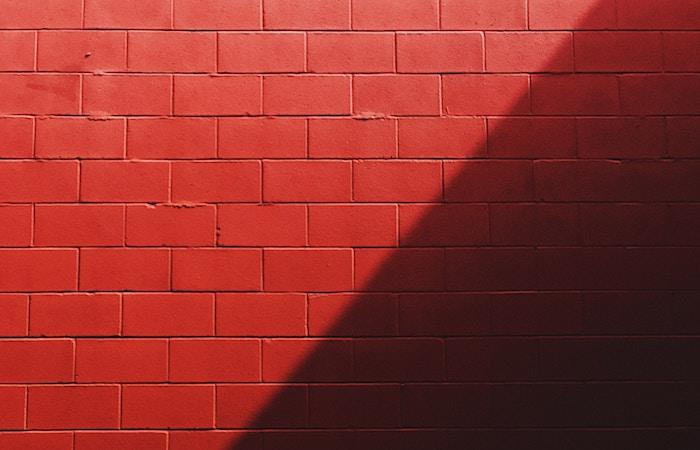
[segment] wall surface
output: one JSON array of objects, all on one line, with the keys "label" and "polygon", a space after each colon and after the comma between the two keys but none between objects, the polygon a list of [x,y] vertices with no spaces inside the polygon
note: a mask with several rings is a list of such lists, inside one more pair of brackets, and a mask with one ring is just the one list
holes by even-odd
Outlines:
[{"label": "wall surface", "polygon": [[0,0],[0,431],[1,450],[551,450],[700,449],[700,0]]}]

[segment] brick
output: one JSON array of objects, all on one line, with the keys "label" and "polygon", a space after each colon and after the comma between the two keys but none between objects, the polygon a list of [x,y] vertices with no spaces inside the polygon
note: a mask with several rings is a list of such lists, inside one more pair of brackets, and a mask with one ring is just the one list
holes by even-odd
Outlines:
[{"label": "brick", "polygon": [[264,14],[263,21],[265,29],[331,30],[341,30],[350,28],[350,0],[310,0],[301,4],[293,0],[263,0],[263,10]]},{"label": "brick", "polygon": [[5,295],[0,295],[0,308],[3,314],[0,319],[0,335],[5,336],[26,336],[28,328],[29,306],[27,295],[7,294]]},{"label": "brick", "polygon": [[620,113],[620,100],[618,96],[618,81],[616,77],[603,75],[554,75],[552,76],[533,76],[531,84],[532,110],[535,114],[558,115],[611,115]]},{"label": "brick", "polygon": [[119,386],[65,386],[57,385],[55,386],[30,386],[28,397],[28,427],[32,429],[92,429],[119,428]]},{"label": "brick", "polygon": [[309,123],[309,156],[313,158],[390,158],[396,156],[396,122],[392,120],[324,119],[311,119]]},{"label": "brick", "polygon": [[648,115],[657,115],[661,114],[674,115],[692,115],[700,113],[699,103],[700,95],[700,74],[662,74],[658,75],[630,75],[620,77],[620,95],[623,114]]},{"label": "brick", "polygon": [[669,154],[678,157],[688,156],[689,157],[695,157],[700,154],[700,118],[689,117],[677,118],[667,118],[666,124],[667,128],[667,146]]},{"label": "brick", "polygon": [[442,341],[437,339],[421,338],[400,339],[395,338],[391,339],[356,339],[354,348],[355,378],[359,381],[371,382],[382,381],[438,381],[444,379],[445,366],[444,357],[444,345]]},{"label": "brick", "polygon": [[260,381],[261,361],[260,344],[258,340],[249,339],[243,340],[239,339],[193,340],[177,339],[170,342],[170,362],[169,367],[170,381],[179,382],[251,382]]},{"label": "brick", "polygon": [[259,161],[239,162],[177,163],[172,165],[172,201],[209,202],[256,202],[260,200],[260,181],[261,173]]},{"label": "brick", "polygon": [[416,291],[438,291],[444,289],[444,253],[442,249],[435,248],[427,249],[412,249],[355,249],[355,280],[356,290],[363,291],[393,292]]},{"label": "brick", "polygon": [[663,119],[651,118],[577,118],[578,151],[579,157],[590,158],[661,158],[665,153],[665,125]]},{"label": "brick", "polygon": [[0,119],[0,157],[5,158],[30,158],[33,156],[34,136],[34,122],[32,118],[9,117],[4,117]]},{"label": "brick", "polygon": [[483,384],[409,384],[402,389],[401,394],[402,416],[402,425],[410,427],[479,427],[491,423],[491,386]]},{"label": "brick", "polygon": [[532,290],[538,287],[537,282],[538,268],[536,263],[534,250],[526,249],[494,248],[470,248],[466,249],[448,249],[445,256],[446,278],[447,291],[495,291]]},{"label": "brick", "polygon": [[126,59],[126,33],[121,31],[84,31],[42,31],[38,33],[37,66],[40,71],[123,71],[127,68]]},{"label": "brick", "polygon": [[366,115],[438,115],[440,107],[439,94],[439,87],[440,81],[439,77],[431,75],[367,75],[353,77],[353,110],[355,114]]},{"label": "brick", "polygon": [[[263,444],[263,434],[255,431],[224,431],[220,430],[210,431],[197,430],[199,431],[173,431],[169,432],[168,437],[169,446],[170,450],[226,450],[232,445],[238,446],[242,449],[246,449],[253,450],[261,448]],[[235,400],[237,407],[226,408],[227,412],[233,411],[233,412],[242,410],[242,405]],[[217,415],[216,423],[219,424],[225,419]],[[220,386],[217,390],[217,395],[224,388]],[[247,386],[240,386],[242,390]]]},{"label": "brick", "polygon": [[670,240],[677,243],[686,245],[691,244],[695,244],[700,240],[694,231],[700,223],[700,209],[697,205],[689,204],[680,204],[676,205],[670,205],[671,223],[671,231],[669,235]]},{"label": "brick", "polygon": [[354,0],[352,6],[352,21],[353,29],[360,30],[370,30],[375,29],[380,30],[393,29],[406,30],[419,29],[439,29],[439,11],[438,0]]},{"label": "brick", "polygon": [[123,300],[123,335],[130,336],[212,336],[214,332],[214,300],[213,295],[198,293],[196,294],[125,294]]},{"label": "brick", "polygon": [[224,0],[174,0],[173,7],[174,16],[173,23],[175,29],[208,29],[225,30],[238,29],[245,30],[261,29],[261,2],[257,0],[239,0],[235,2]]},{"label": "brick", "polygon": [[661,245],[666,242],[671,222],[670,211],[665,205],[657,204],[636,205],[632,204],[582,204],[580,210],[583,241],[587,245]]},{"label": "brick", "polygon": [[73,380],[73,344],[71,340],[6,340],[0,341],[0,359],[3,363],[0,372],[0,380],[4,383],[19,383],[68,382]]},{"label": "brick", "polygon": [[127,428],[188,428],[212,428],[214,424],[214,387],[209,385],[189,385],[145,386],[134,385],[123,387],[122,396],[122,427]]},{"label": "brick", "polygon": [[320,449],[327,448],[332,448],[336,450],[351,450],[355,442],[355,433],[345,430],[337,430],[333,431],[314,431],[310,432],[300,431],[296,432],[292,431],[281,431],[268,434],[265,435],[265,443],[270,445],[271,447],[280,449],[285,446],[309,449],[314,448]]},{"label": "brick", "polygon": [[43,158],[90,158],[94,159],[111,158],[122,158],[124,154],[125,121],[121,119],[99,120],[93,120],[82,118],[43,118],[36,121],[36,157]]},{"label": "brick", "polygon": [[[585,333],[593,334],[645,334],[668,333],[674,329],[674,310],[678,311],[676,304],[671,294],[659,292],[637,292],[631,293],[615,292],[613,293],[587,293],[583,295]],[[628,314],[633,310],[636,314]]]},{"label": "brick", "polygon": [[491,297],[487,294],[456,294],[440,293],[438,294],[406,294],[399,297],[399,329],[401,336],[448,336],[485,335],[491,332]]},{"label": "brick", "polygon": [[216,46],[216,33],[207,33],[179,32],[173,31],[163,32],[136,31],[128,33],[128,67],[130,71],[141,72],[216,72],[217,51]]},{"label": "brick", "polygon": [[45,294],[43,295],[32,295],[30,301],[30,311],[29,334],[33,336],[117,336],[120,332],[120,320],[121,298],[116,294]]},{"label": "brick", "polygon": [[128,383],[137,382],[163,382],[168,380],[168,344],[167,340],[111,339],[85,339],[77,341],[76,354],[76,383],[113,382]]},{"label": "brick", "polygon": [[357,73],[390,72],[394,71],[394,36],[390,33],[367,33],[354,32],[350,33],[308,33],[308,68],[309,72],[330,73]]},{"label": "brick", "polygon": [[519,75],[445,75],[443,79],[443,110],[446,114],[455,115],[515,115],[529,112],[529,85],[527,76]]},{"label": "brick", "polygon": [[263,110],[265,114],[272,115],[346,115],[350,113],[351,107],[351,77],[338,75],[318,75],[280,76],[265,76],[263,82]]},{"label": "brick", "polygon": [[216,157],[216,121],[212,119],[186,118],[169,118],[165,119],[132,119],[128,120],[127,153],[130,158],[137,159],[178,159],[211,158]]},{"label": "brick", "polygon": [[351,200],[352,168],[350,162],[342,161],[265,161],[264,166],[263,197],[265,202],[339,202]]},{"label": "brick", "polygon": [[387,205],[339,205],[335,206],[327,205],[309,206],[309,245],[314,246],[341,247],[354,247],[395,246],[397,242],[397,211],[395,206]]},{"label": "brick", "polygon": [[433,201],[442,197],[441,165],[437,162],[417,161],[359,161],[354,163],[354,200],[374,202],[409,201]]},{"label": "brick", "polygon": [[166,115],[171,113],[171,77],[162,75],[95,75],[83,77],[83,108],[85,113],[98,116],[113,115]]},{"label": "brick", "polygon": [[71,450],[73,447],[73,432],[28,432],[22,433],[10,432],[0,433],[0,443],[3,449],[10,450]]},{"label": "brick", "polygon": [[168,200],[169,192],[169,167],[168,163],[152,162],[106,162],[88,161],[82,163],[81,178],[81,200],[91,202],[162,202]]},{"label": "brick", "polygon": [[19,292],[67,291],[76,289],[77,277],[77,251],[73,249],[58,250],[54,249],[19,249],[15,250],[3,249],[0,253],[0,272],[4,274],[0,282],[0,291]]},{"label": "brick", "polygon": [[268,382],[339,382],[351,380],[353,367],[352,354],[352,342],[348,340],[330,339],[321,340],[317,339],[271,339],[263,341],[263,381]]},{"label": "brick", "polygon": [[[307,386],[258,384],[238,384],[221,386],[217,387],[217,413],[216,422],[219,427],[232,428],[269,427],[300,428],[306,424],[307,406]],[[249,436],[244,442],[254,442]],[[230,446],[230,439],[226,444]]]},{"label": "brick", "polygon": [[139,249],[116,248],[112,249],[82,249],[80,256],[80,290],[91,290],[116,291],[124,290],[147,291],[169,290],[170,286],[170,262],[169,251],[165,249]]},{"label": "brick", "polygon": [[662,37],[661,33],[647,32],[577,32],[574,36],[574,40],[576,60],[576,70],[580,72],[636,72],[661,71],[663,67],[663,58]]},{"label": "brick", "polygon": [[399,205],[399,229],[401,247],[412,246],[430,247],[437,246],[460,246],[483,245],[489,243],[489,213],[487,205],[407,205]]},{"label": "brick", "polygon": [[527,29],[526,7],[525,0],[441,0],[441,23],[442,29],[452,29],[483,30],[487,29],[504,30]]},{"label": "brick", "polygon": [[[536,427],[542,424],[553,424],[563,427],[583,421],[581,409],[568,409],[565,405],[574,403],[584,405],[587,401],[582,385],[576,384],[504,384],[491,387],[492,423],[502,426],[529,427]],[[532,408],[533,401],[537,401],[539,408]]]},{"label": "brick", "polygon": [[80,107],[80,77],[76,75],[62,74],[58,75],[50,74],[0,74],[0,114],[78,114]]},{"label": "brick", "polygon": [[692,72],[696,72],[700,71],[700,33],[696,32],[667,32],[663,34],[664,58],[664,69],[667,71]]},{"label": "brick", "polygon": [[618,14],[618,25],[620,29],[671,29],[680,30],[684,29],[697,30],[700,26],[700,14],[698,10],[696,0],[656,1],[644,0],[639,1],[627,0],[621,0],[617,6]]},{"label": "brick", "polygon": [[0,400],[3,405],[3,409],[0,413],[0,424],[4,430],[19,430],[24,428],[24,418],[26,389],[23,387],[5,386],[0,388]]},{"label": "brick", "polygon": [[172,277],[173,289],[187,291],[246,291],[259,290],[261,286],[261,251],[257,250],[227,249],[184,249],[172,252]]},{"label": "brick", "polygon": [[340,386],[328,385],[318,385],[309,387],[309,420],[311,426],[324,428],[329,427],[335,428],[346,427],[359,428],[372,427],[397,427],[400,421],[400,394],[398,386],[388,386],[344,385]]},{"label": "brick", "polygon": [[4,31],[0,33],[0,70],[5,71],[30,71],[34,70],[34,60],[35,50],[34,33],[27,31]]},{"label": "brick", "polygon": [[396,38],[397,50],[397,71],[408,73],[482,72],[484,68],[484,47],[482,35],[478,33],[399,33]]},{"label": "brick", "polygon": [[529,24],[531,29],[546,30],[596,29],[605,29],[616,28],[616,11],[615,4],[611,2],[599,2],[595,0],[531,0],[529,4]]},{"label": "brick", "polygon": [[303,336],[306,332],[306,297],[302,294],[217,294],[216,301],[216,336]]},{"label": "brick", "polygon": [[309,335],[314,336],[392,336],[397,334],[398,328],[398,309],[396,296],[389,294],[325,294],[309,296],[308,305],[308,319]]},{"label": "brick", "polygon": [[20,5],[11,0],[3,0],[0,4],[0,8],[3,12],[2,20],[0,18],[0,28],[77,28],[81,28],[82,24],[82,4],[80,0],[30,0]]},{"label": "brick", "polygon": [[569,72],[574,70],[574,58],[572,34],[567,32],[507,32],[505,33],[486,33],[485,38],[486,70],[490,72]]},{"label": "brick", "polygon": [[[578,293],[526,293],[522,294],[505,294],[493,296],[491,313],[492,321],[492,334],[499,335],[553,335],[582,334],[583,328],[584,308]],[[555,316],[557,320],[552,320]]]},{"label": "brick", "polygon": [[261,106],[260,102],[261,92],[260,78],[256,76],[175,76],[174,87],[174,113],[178,115],[252,115],[261,113]]},{"label": "brick", "polygon": [[350,250],[336,250],[296,249],[294,250],[266,250],[264,256],[264,267],[263,271],[264,289],[268,291],[279,291],[283,292],[292,291],[326,292],[351,290],[353,285],[352,280],[352,254]]},{"label": "brick", "polygon": [[245,73],[303,72],[306,65],[305,46],[305,38],[303,33],[282,33],[261,32],[257,33],[219,33],[218,52],[218,72]]},{"label": "brick", "polygon": [[230,246],[304,246],[306,242],[307,214],[304,205],[220,205],[218,212],[218,222],[219,232],[218,241],[219,245]]},{"label": "brick", "polygon": [[581,231],[580,218],[578,206],[573,204],[552,204],[515,203],[511,204],[490,205],[490,221],[491,243],[497,245],[556,245],[579,244]]},{"label": "brick", "polygon": [[167,446],[167,434],[163,432],[121,432],[79,432],[75,434],[75,450],[100,450],[105,448],[109,448],[113,450],[166,450]]},{"label": "brick", "polygon": [[219,157],[226,158],[256,159],[261,158],[306,158],[306,121],[299,119],[271,118],[240,118],[228,119],[224,118],[219,120],[218,139],[219,151]]},{"label": "brick", "polygon": [[40,246],[121,246],[124,242],[124,206],[88,205],[73,204],[75,205],[35,205],[34,222],[34,244]]},{"label": "brick", "polygon": [[574,119],[564,118],[488,118],[488,152],[490,157],[497,158],[570,158],[575,157],[577,153],[577,124]]},{"label": "brick", "polygon": [[86,28],[151,29],[168,29],[171,25],[171,2],[167,0],[85,0],[84,13],[84,24]]},{"label": "brick", "polygon": [[480,118],[407,118],[399,120],[398,126],[399,156],[403,158],[467,158],[485,156],[486,150],[486,122]]},{"label": "brick", "polygon": [[179,207],[168,205],[160,205],[155,207],[138,205],[128,205],[126,212],[126,243],[130,246],[201,246],[214,245],[216,238],[216,210],[214,206]]},{"label": "brick", "polygon": [[32,233],[32,209],[30,205],[6,205],[0,207],[0,229],[4,230],[0,238],[0,247],[27,247],[30,245]]}]

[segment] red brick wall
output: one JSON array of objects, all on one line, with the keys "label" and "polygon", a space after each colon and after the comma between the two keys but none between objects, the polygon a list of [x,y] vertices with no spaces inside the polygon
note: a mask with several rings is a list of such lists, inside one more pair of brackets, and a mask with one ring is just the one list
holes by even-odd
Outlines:
[{"label": "red brick wall", "polygon": [[0,450],[154,450],[695,449],[700,435],[700,0],[0,0],[0,430]]}]

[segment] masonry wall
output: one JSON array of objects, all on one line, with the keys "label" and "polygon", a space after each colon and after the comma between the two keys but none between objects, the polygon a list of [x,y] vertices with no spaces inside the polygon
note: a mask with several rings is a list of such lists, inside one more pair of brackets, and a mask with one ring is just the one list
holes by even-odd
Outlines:
[{"label": "masonry wall", "polygon": [[0,0],[0,448],[4,450],[151,450],[696,449],[700,435],[700,0]]}]

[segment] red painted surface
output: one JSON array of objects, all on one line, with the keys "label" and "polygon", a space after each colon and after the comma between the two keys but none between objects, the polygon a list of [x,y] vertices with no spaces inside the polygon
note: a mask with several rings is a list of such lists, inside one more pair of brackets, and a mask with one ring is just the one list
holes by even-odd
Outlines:
[{"label": "red painted surface", "polygon": [[700,2],[694,0],[27,0],[0,0],[0,433],[0,449],[7,450],[577,449],[696,449],[700,443],[700,111]]}]

